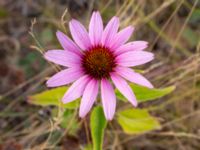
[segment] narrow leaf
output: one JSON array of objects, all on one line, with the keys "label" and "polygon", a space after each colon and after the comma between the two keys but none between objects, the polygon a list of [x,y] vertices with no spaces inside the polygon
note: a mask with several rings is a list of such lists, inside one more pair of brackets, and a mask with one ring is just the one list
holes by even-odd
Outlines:
[{"label": "narrow leaf", "polygon": [[106,121],[103,111],[102,107],[100,106],[98,106],[94,108],[91,114],[90,123],[91,132],[92,136],[93,148],[93,150],[102,150],[103,140],[104,135],[104,131],[106,127],[107,122]]},{"label": "narrow leaf", "polygon": [[121,126],[123,129],[125,133],[130,134],[137,134],[145,132],[156,129],[160,129],[161,128],[159,123],[156,118],[152,117],[148,112],[147,110],[143,109],[128,109],[123,111],[122,111],[118,113],[118,117],[117,118],[118,122]]},{"label": "narrow leaf", "polygon": [[50,105],[62,107],[66,108],[71,109],[77,108],[78,106],[79,101],[76,100],[67,104],[63,104],[61,101],[62,98],[64,94],[67,90],[69,88],[65,87],[58,87],[60,88],[56,88],[49,90],[47,90],[42,92],[28,97],[28,102],[32,104],[43,106],[48,106]]}]

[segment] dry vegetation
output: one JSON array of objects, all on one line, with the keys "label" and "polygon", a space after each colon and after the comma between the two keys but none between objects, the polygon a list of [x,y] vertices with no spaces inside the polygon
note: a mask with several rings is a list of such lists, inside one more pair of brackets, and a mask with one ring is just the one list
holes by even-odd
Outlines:
[{"label": "dry vegetation", "polygon": [[[49,107],[38,107],[27,103],[27,97],[32,94],[45,89],[45,79],[59,68],[47,63],[43,58],[42,53],[46,50],[59,46],[55,36],[56,29],[59,29],[69,34],[67,23],[73,17],[77,18],[87,25],[92,10],[99,10],[102,14],[104,18],[104,24],[111,16],[116,15],[120,17],[121,27],[129,25],[133,25],[136,29],[132,39],[143,40],[149,41],[149,51],[155,52],[156,60],[141,69],[145,69],[145,76],[157,87],[164,87],[170,85],[176,85],[176,90],[171,94],[161,99],[151,102],[141,104],[139,107],[144,107],[149,109],[154,116],[158,117],[162,125],[162,129],[158,131],[153,131],[139,135],[127,135],[123,133],[118,125],[114,121],[110,123],[106,131],[106,137],[104,141],[104,149],[121,150],[200,150],[200,54],[200,4],[199,0],[100,0],[102,1],[92,0],[88,1],[84,0],[47,0],[41,1],[37,0],[33,1],[29,0],[0,0],[0,111],[0,150],[19,150],[24,149],[29,150],[50,149],[54,150],[58,149],[71,150],[83,149],[91,140],[88,133],[88,126],[87,119],[81,121],[81,128],[75,133],[71,134],[71,125],[70,120],[66,128],[61,128],[59,124],[61,120],[59,110],[53,119],[50,114],[57,108]],[[130,107],[130,105],[122,103],[119,108]]]}]

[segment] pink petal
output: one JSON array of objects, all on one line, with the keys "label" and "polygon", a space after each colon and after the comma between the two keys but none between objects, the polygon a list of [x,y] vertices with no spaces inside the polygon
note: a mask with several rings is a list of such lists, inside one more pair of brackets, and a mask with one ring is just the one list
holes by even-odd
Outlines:
[{"label": "pink petal", "polygon": [[99,12],[93,12],[90,22],[89,27],[89,35],[92,45],[98,45],[100,44],[103,31],[103,24],[101,16]]},{"label": "pink petal", "polygon": [[87,85],[84,91],[83,96],[81,100],[80,108],[79,112],[79,116],[82,118],[85,117],[88,112],[89,112],[95,101],[98,93],[98,81],[94,79],[91,79]]},{"label": "pink petal", "polygon": [[80,66],[81,58],[80,56],[72,52],[63,50],[51,50],[47,51],[44,55],[45,59],[46,59],[57,64],[68,67],[79,66]]},{"label": "pink petal", "polygon": [[153,53],[142,51],[128,51],[130,52],[123,53],[117,56],[116,59],[116,60],[119,65],[128,67],[135,66],[139,65],[144,64],[154,59],[154,57]]},{"label": "pink petal", "polygon": [[144,41],[133,41],[135,42],[130,42],[126,44],[121,46],[115,50],[115,54],[117,54],[118,55],[129,51],[142,50],[148,47],[148,42]]},{"label": "pink petal", "polygon": [[137,101],[135,96],[133,92],[132,91],[132,90],[126,81],[115,73],[111,73],[111,78],[113,82],[116,87],[128,100],[128,101],[132,103],[132,105],[136,107],[137,105]]},{"label": "pink petal", "polygon": [[73,67],[75,68],[69,68],[61,71],[57,73],[53,76],[47,81],[47,86],[50,87],[55,87],[65,85],[70,83],[76,80],[82,76],[83,74],[83,73],[80,68]]},{"label": "pink petal", "polygon": [[69,22],[69,26],[71,33],[71,34],[74,40],[82,50],[86,50],[90,48],[91,46],[91,44],[89,36],[86,29],[85,28],[80,22],[74,19],[73,19]]},{"label": "pink petal", "polygon": [[79,51],[81,51],[79,47],[66,35],[60,31],[57,31],[56,34],[59,41],[63,48],[63,49],[68,50],[75,53],[79,55],[81,55],[81,52]]},{"label": "pink petal", "polygon": [[83,76],[73,83],[67,91],[63,97],[62,100],[63,103],[68,103],[74,100],[75,100],[81,96],[82,96],[84,90],[89,80],[89,78],[86,74],[85,76]]},{"label": "pink petal", "polygon": [[112,49],[114,50],[122,45],[128,41],[128,40],[131,36],[134,30],[134,28],[130,26],[128,27],[127,27],[122,30],[118,33],[117,33],[116,37],[115,37],[113,42],[111,48]]},{"label": "pink petal", "polygon": [[153,88],[153,86],[148,80],[138,73],[135,72],[131,69],[126,67],[122,67],[118,66],[116,69],[117,74],[118,74],[124,78],[130,81],[140,85],[145,86],[149,88]]},{"label": "pink petal", "polygon": [[113,39],[116,35],[119,27],[119,19],[117,17],[113,17],[108,23],[103,32],[102,37],[102,44],[107,47],[110,47],[110,45],[113,41]]},{"label": "pink petal", "polygon": [[112,120],[115,112],[116,106],[116,97],[112,86],[108,80],[106,79],[102,79],[101,82],[101,94],[103,107],[105,116],[107,120]]}]

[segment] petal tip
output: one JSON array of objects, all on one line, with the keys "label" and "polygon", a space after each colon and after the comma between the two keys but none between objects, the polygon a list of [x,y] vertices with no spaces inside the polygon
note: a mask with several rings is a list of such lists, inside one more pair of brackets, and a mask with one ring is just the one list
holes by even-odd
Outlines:
[{"label": "petal tip", "polygon": [[56,32],[56,36],[59,40],[59,37],[63,36],[64,35],[65,35],[62,31],[58,30]]},{"label": "petal tip", "polygon": [[131,102],[131,103],[133,107],[134,108],[138,107],[138,102]]},{"label": "petal tip", "polygon": [[106,120],[108,121],[112,121],[114,116],[114,115],[110,116],[105,116]]},{"label": "petal tip", "polygon": [[115,16],[113,18],[116,23],[119,23],[119,17]]},{"label": "petal tip", "polygon": [[61,100],[63,104],[64,104],[68,103],[66,96],[63,96],[62,100]]},{"label": "petal tip", "polygon": [[129,26],[129,28],[131,31],[132,32],[136,29],[132,26]]},{"label": "petal tip", "polygon": [[133,103],[132,103],[134,107],[137,107],[138,106],[138,102],[136,101]]},{"label": "petal tip", "polygon": [[155,59],[155,56],[152,52],[151,55],[152,59],[151,60]]},{"label": "petal tip", "polygon": [[43,56],[47,61],[49,57],[48,54],[49,56],[49,51],[48,51],[44,53]]},{"label": "petal tip", "polygon": [[57,86],[55,83],[55,82],[52,81],[51,78],[46,81],[46,86],[50,88],[54,87],[58,87]]},{"label": "petal tip", "polygon": [[115,16],[113,16],[113,19],[115,19],[119,20],[119,17]]},{"label": "petal tip", "polygon": [[56,35],[63,33],[59,30],[57,30],[56,33]]},{"label": "petal tip", "polygon": [[97,17],[101,17],[101,15],[99,11],[95,11],[96,18]]},{"label": "petal tip", "polygon": [[148,88],[153,89],[154,88],[153,84],[150,84]]},{"label": "petal tip", "polygon": [[74,19],[71,19],[69,22],[69,26],[71,29],[73,24],[74,20]]},{"label": "petal tip", "polygon": [[93,11],[92,14],[92,16],[97,14],[98,11]]},{"label": "petal tip", "polygon": [[79,111],[79,116],[80,118],[84,118],[86,115],[86,113],[84,113],[81,111]]},{"label": "petal tip", "polygon": [[46,86],[49,87],[53,87],[51,83],[50,84],[49,80],[46,81]]},{"label": "petal tip", "polygon": [[75,19],[71,19],[69,23],[70,24],[74,24],[72,23],[80,22]]}]

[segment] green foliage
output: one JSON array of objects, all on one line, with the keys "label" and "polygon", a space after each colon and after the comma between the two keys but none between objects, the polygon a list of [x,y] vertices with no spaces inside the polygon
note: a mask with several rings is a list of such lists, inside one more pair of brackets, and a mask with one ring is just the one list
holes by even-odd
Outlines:
[{"label": "green foliage", "polygon": [[93,146],[93,150],[102,150],[103,141],[104,131],[106,127],[107,122],[106,121],[103,111],[102,107],[100,106],[98,106],[94,108],[91,114],[90,123],[91,132],[92,136]]},{"label": "green foliage", "polygon": [[146,71],[139,69],[134,69],[134,71],[138,73],[142,74]]},{"label": "green foliage", "polygon": [[[137,98],[138,102],[143,102],[156,99],[164,96],[172,92],[175,88],[175,86],[171,86],[161,89],[152,89],[145,87],[130,83],[131,84],[129,84]],[[116,88],[116,91],[115,92],[118,98],[124,101],[126,101],[126,99]]]},{"label": "green foliage", "polygon": [[197,23],[197,25],[200,20],[200,9],[195,9],[192,14],[192,15],[189,20],[189,22],[193,23]]},{"label": "green foliage", "polygon": [[107,21],[115,15],[115,8],[113,7],[111,7],[105,11],[103,11],[101,15],[102,15],[102,19],[103,17],[105,21]]},{"label": "green foliage", "polygon": [[65,104],[62,103],[61,100],[64,94],[67,90],[69,88],[65,87],[58,87],[60,88],[56,88],[49,90],[47,90],[37,94],[30,96],[29,95],[28,102],[29,102],[36,105],[45,106],[54,105],[52,106],[57,106],[70,109],[73,109],[78,107],[79,101],[76,100],[72,102]]},{"label": "green foliage", "polygon": [[[29,53],[19,60],[19,62],[18,62],[20,67],[21,67],[25,70],[27,78],[28,77],[30,77],[34,75],[37,70],[42,70],[45,66],[46,62],[42,56],[38,52],[34,51],[33,51]],[[36,66],[38,67],[35,67]]]},{"label": "green foliage", "polygon": [[92,150],[92,146],[93,145],[89,144],[85,146],[84,146],[83,150]]},{"label": "green foliage", "polygon": [[53,32],[52,32],[51,28],[45,28],[41,33],[41,39],[44,44],[46,44],[52,41],[54,36]]},{"label": "green foliage", "polygon": [[[51,132],[52,133],[50,133],[49,132],[45,131],[46,132],[48,133],[46,133],[43,135],[48,136],[49,138],[47,142],[50,144],[48,145],[53,145],[57,143],[59,138],[60,139],[61,139],[63,135],[63,132],[61,130],[57,129],[56,129],[52,131]],[[48,135],[50,134],[51,135],[50,136]]]},{"label": "green foliage", "polygon": [[184,37],[186,41],[190,46],[195,47],[198,43],[200,39],[199,34],[191,29],[191,28],[188,27],[184,29],[183,34],[183,39]]},{"label": "green foliage", "polygon": [[119,123],[123,129],[125,133],[132,134],[137,134],[145,132],[156,129],[160,129],[160,125],[158,121],[148,113],[148,111],[144,109],[129,109],[122,111],[118,113],[118,115],[117,119]]},{"label": "green foliage", "polygon": [[71,135],[75,136],[77,132],[78,129],[80,129],[80,124],[77,119],[74,115],[74,111],[72,110],[65,110],[64,114],[63,112],[62,120],[61,124],[60,124],[62,128],[67,128],[68,130],[68,134]]},{"label": "green foliage", "polygon": [[7,10],[1,7],[0,8],[0,19],[8,17],[9,14]]}]

